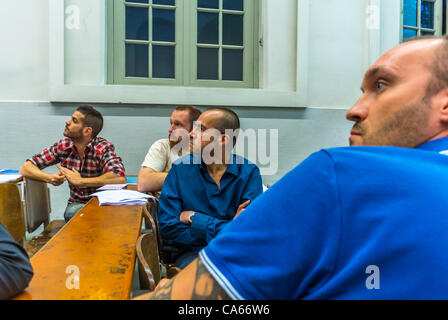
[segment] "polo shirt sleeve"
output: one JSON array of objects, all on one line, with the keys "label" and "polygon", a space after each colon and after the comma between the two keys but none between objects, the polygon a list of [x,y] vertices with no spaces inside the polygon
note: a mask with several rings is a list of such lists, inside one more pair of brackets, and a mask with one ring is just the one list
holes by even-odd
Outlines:
[{"label": "polo shirt sleeve", "polygon": [[58,141],[60,142],[57,142],[53,145],[47,148],[46,148],[39,153],[28,159],[26,160],[31,162],[37,167],[41,170],[46,168],[47,167],[54,165],[60,162],[59,157],[59,146],[62,142],[63,141]]},{"label": "polo shirt sleeve", "polygon": [[0,299],[6,299],[10,298],[24,290],[28,285],[33,275],[33,270],[26,252],[21,246],[16,243],[4,226],[0,222]]},{"label": "polo shirt sleeve", "polygon": [[334,268],[339,245],[340,223],[340,212],[338,184],[333,160],[325,150],[312,155],[261,195],[232,223],[200,252],[200,257],[211,274],[232,299],[292,299],[305,298],[318,288],[324,285],[329,278]]},{"label": "polo shirt sleeve", "polygon": [[168,162],[169,158],[169,152],[167,152],[166,148],[163,144],[163,139],[159,140],[152,144],[142,164],[143,167],[147,167],[152,169],[157,172],[164,172]]},{"label": "polo shirt sleeve", "polygon": [[122,177],[125,177],[125,169],[122,160],[119,156],[116,155],[114,146],[111,143],[104,152],[103,156],[101,158],[101,164],[105,172],[109,172],[113,173]]},{"label": "polo shirt sleeve", "polygon": [[159,225],[162,237],[165,240],[175,242],[179,244],[190,246],[198,245],[202,246],[206,244],[204,241],[194,236],[190,230],[190,226],[179,219],[180,214],[183,210],[183,203],[179,188],[180,183],[177,171],[177,166],[173,165],[164,182],[161,194],[159,198],[159,206],[158,213]]}]

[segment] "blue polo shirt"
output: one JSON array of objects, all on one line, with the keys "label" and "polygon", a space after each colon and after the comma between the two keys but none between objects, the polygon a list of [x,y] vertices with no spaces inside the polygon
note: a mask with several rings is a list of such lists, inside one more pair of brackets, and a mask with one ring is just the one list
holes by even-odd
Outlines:
[{"label": "blue polo shirt", "polygon": [[[161,233],[163,239],[180,244],[193,251],[198,251],[216,236],[234,217],[239,205],[249,200],[253,200],[262,193],[262,181],[259,169],[256,165],[237,155],[232,155],[232,159],[221,179],[219,188],[209,174],[204,164],[197,155],[189,154],[175,161],[165,180],[159,200],[159,225]],[[179,220],[180,212],[190,210],[195,212],[191,225],[185,223]]]},{"label": "blue polo shirt", "polygon": [[27,287],[33,276],[33,269],[30,263],[29,258],[24,248],[15,241],[5,227],[0,222],[0,300],[10,298],[24,290]]},{"label": "blue polo shirt", "polygon": [[199,254],[208,270],[233,299],[448,299],[448,196],[447,191],[448,181],[448,137],[425,143],[417,149],[390,147],[347,147],[322,150],[312,155],[294,169],[253,202],[250,207],[208,245]]}]

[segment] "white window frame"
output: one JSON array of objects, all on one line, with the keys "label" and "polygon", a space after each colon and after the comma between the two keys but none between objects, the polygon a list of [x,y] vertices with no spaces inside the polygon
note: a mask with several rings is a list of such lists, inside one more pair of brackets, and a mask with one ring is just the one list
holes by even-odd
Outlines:
[{"label": "white window frame", "polygon": [[[298,0],[296,15],[297,23],[297,49],[295,70],[295,90],[289,91],[283,91],[264,88],[266,72],[263,63],[264,48],[260,53],[260,88],[232,88],[163,86],[119,85],[106,84],[105,74],[103,83],[89,85],[65,84],[64,46],[65,4],[60,0],[49,0],[49,36],[50,42],[49,46],[50,66],[50,102],[77,102],[118,104],[122,103],[133,104],[149,104],[164,105],[189,104],[209,106],[210,105],[260,107],[296,107],[303,108],[307,106],[308,80],[308,24],[309,0]],[[262,38],[265,31],[264,24],[266,18],[261,17],[260,28],[260,35]],[[261,0],[260,7],[264,8],[268,0]]]}]

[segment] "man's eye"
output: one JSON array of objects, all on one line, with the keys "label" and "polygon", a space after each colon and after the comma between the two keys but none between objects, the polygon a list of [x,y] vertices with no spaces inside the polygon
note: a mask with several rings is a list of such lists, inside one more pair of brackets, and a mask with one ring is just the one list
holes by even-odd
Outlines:
[{"label": "man's eye", "polygon": [[380,90],[384,88],[385,84],[382,82],[377,82],[376,87],[377,90]]}]

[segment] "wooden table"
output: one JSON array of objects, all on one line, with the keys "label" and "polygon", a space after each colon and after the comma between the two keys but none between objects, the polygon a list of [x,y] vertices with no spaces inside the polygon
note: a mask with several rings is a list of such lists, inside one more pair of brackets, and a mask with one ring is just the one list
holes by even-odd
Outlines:
[{"label": "wooden table", "polygon": [[31,261],[34,271],[34,276],[27,289],[15,298],[21,300],[68,300],[91,299],[97,300],[116,299],[129,299],[134,271],[136,252],[135,247],[141,228],[143,209],[143,205],[107,206],[99,206],[97,198],[92,198],[81,211],[76,214],[41,250],[32,257]]}]

